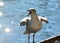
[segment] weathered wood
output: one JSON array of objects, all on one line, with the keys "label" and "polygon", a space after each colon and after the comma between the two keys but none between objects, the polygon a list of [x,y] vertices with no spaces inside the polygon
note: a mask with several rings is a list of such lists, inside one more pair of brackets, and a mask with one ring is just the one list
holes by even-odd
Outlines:
[{"label": "weathered wood", "polygon": [[60,43],[60,34],[55,36],[54,36],[46,39],[36,43]]}]

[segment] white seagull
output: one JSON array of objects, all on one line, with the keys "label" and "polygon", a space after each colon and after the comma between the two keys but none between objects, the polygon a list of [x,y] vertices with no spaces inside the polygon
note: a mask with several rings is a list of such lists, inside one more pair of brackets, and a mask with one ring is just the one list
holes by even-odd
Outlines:
[{"label": "white seagull", "polygon": [[27,17],[23,18],[20,22],[20,26],[22,26],[26,25],[26,32],[25,30],[24,34],[28,34],[28,43],[30,43],[30,34],[33,33],[34,33],[33,36],[33,43],[35,43],[34,39],[35,33],[39,31],[40,29],[41,31],[42,26],[42,22],[48,23],[48,19],[46,17],[38,16],[37,15],[36,10],[33,8],[31,8],[28,10],[29,12],[28,16],[31,15],[31,17]]}]

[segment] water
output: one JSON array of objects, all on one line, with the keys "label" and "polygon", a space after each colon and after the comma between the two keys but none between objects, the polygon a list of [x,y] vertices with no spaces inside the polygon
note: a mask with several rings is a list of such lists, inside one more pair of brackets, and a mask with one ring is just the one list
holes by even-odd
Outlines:
[{"label": "water", "polygon": [[[2,0],[4,1],[1,0],[0,1],[4,3],[4,5],[0,6],[0,13],[1,11],[0,16],[0,43],[28,43],[27,35],[24,35],[23,33],[25,30],[25,26],[20,27],[19,25],[20,21],[22,18],[27,16],[27,9],[31,8],[32,7],[36,9],[39,16],[41,15],[42,16],[46,16],[48,18],[49,22],[48,24],[43,24],[43,26],[42,30],[37,33],[36,32],[35,40],[36,42],[47,38],[55,35],[60,34],[60,28],[59,30],[60,26],[60,1],[58,0],[29,0],[31,1],[27,0]],[[10,29],[10,31],[7,30],[5,31],[6,28]],[[31,43],[32,43],[32,34],[31,36],[31,41],[30,39]],[[6,32],[7,31],[9,32]]]}]

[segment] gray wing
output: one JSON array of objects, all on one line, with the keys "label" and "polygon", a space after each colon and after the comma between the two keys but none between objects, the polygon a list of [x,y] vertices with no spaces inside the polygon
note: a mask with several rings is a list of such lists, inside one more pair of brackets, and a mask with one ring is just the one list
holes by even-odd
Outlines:
[{"label": "gray wing", "polygon": [[20,22],[20,26],[22,26],[26,25],[27,21],[27,20],[31,21],[31,17],[27,17],[23,18]]},{"label": "gray wing", "polygon": [[38,16],[39,20],[43,22],[48,23],[48,19],[47,18],[42,16]]}]

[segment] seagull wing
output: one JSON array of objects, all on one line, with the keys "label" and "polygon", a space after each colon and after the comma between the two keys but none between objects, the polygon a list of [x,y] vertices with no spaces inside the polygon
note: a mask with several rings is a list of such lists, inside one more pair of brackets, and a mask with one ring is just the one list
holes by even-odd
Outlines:
[{"label": "seagull wing", "polygon": [[48,23],[48,19],[47,18],[42,16],[38,16],[39,20],[43,22]]},{"label": "seagull wing", "polygon": [[23,18],[20,22],[20,26],[22,26],[26,25],[27,21],[27,20],[31,21],[31,17],[27,17]]}]

